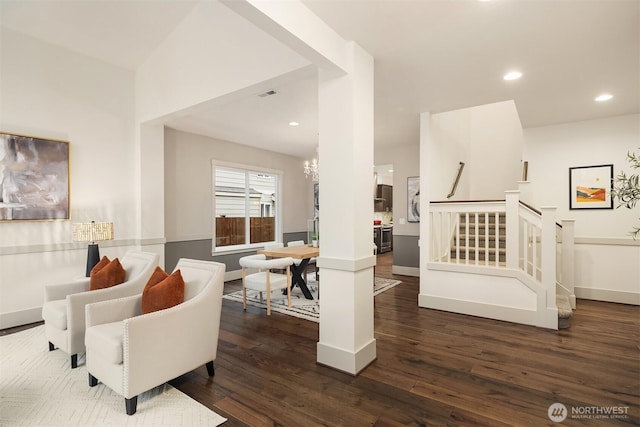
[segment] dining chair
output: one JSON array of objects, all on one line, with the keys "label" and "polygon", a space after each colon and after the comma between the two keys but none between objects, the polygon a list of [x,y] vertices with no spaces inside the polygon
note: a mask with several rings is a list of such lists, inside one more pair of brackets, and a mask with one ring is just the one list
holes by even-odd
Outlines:
[{"label": "dining chair", "polygon": [[[284,243],[265,243],[263,247],[264,247],[264,250],[274,249],[283,248],[285,247]],[[271,271],[276,273],[285,274],[285,269],[283,268],[281,269],[272,269]]]},{"label": "dining chair", "polygon": [[[242,268],[243,309],[246,310],[247,305],[246,298],[246,293],[247,289],[258,291],[260,295],[260,301],[263,301],[263,293],[266,293],[267,307],[267,315],[271,315],[271,295],[272,291],[282,289],[287,289],[287,297],[288,307],[291,307],[291,272],[290,267],[294,262],[291,257],[268,259],[262,254],[256,254],[247,256],[240,258],[239,262]],[[281,269],[285,268],[285,274],[281,274],[272,272],[273,269]],[[248,268],[259,270],[255,273],[247,273]]]},{"label": "dining chair", "polygon": [[266,243],[265,242],[264,247],[265,250],[270,249],[282,248],[284,247],[284,243]]},{"label": "dining chair", "polygon": [[[374,241],[373,246],[373,254],[376,258],[376,264],[377,262],[377,245]],[[374,283],[375,281],[375,263],[373,267],[374,279]]]}]

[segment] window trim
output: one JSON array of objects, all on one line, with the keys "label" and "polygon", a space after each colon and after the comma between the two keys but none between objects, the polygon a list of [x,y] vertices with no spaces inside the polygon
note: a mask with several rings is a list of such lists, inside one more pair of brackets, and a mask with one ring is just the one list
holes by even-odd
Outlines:
[{"label": "window trim", "polygon": [[[267,168],[254,165],[223,161],[211,159],[211,203],[212,209],[211,213],[212,241],[212,247],[211,251],[212,255],[218,255],[224,253],[240,252],[264,247],[265,244],[279,242],[282,233],[283,199],[283,184],[284,172],[281,170]],[[216,189],[215,173],[217,167],[240,170],[246,173],[261,173],[273,175],[277,177],[275,210],[276,208],[275,225],[275,238],[277,239],[272,242],[248,243],[237,245],[233,245],[218,247],[216,245],[216,227],[215,222],[216,202],[215,187]],[[247,204],[244,209],[249,209]],[[248,187],[244,191],[249,192]]]}]

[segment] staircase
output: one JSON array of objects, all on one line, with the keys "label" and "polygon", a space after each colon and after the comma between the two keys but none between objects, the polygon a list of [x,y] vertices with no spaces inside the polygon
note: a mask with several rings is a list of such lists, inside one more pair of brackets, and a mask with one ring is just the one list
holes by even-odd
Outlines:
[{"label": "staircase", "polygon": [[[459,216],[458,233],[452,238],[451,251],[451,259],[455,262],[458,260],[464,260],[484,262],[487,261],[492,264],[497,260],[502,266],[506,265],[506,230],[505,213],[500,213],[496,215],[486,215],[480,212],[471,212]],[[496,227],[496,220],[498,224]]]},{"label": "staircase", "polygon": [[558,311],[558,329],[566,329],[571,326],[571,322],[573,310],[572,310],[569,298],[564,295],[556,294],[556,303]]},{"label": "staircase", "polygon": [[[486,267],[507,268],[507,209],[489,205],[483,210],[482,203],[464,202],[460,205],[446,208],[442,205],[435,205],[433,210],[439,212],[433,221],[434,227],[440,228],[432,234],[442,243],[435,242],[433,254],[438,254],[434,260],[440,265],[441,270],[445,264],[480,270],[475,274],[486,274]],[[549,234],[543,239],[541,212],[521,203],[515,223],[511,222],[510,229],[518,235],[515,247],[515,256],[510,263],[510,269],[518,268],[530,278],[542,285],[542,252],[543,240],[551,243],[551,252],[558,243],[562,246],[562,227],[553,223],[556,227],[555,239]],[[559,249],[556,262],[556,288],[550,296],[546,306],[557,307],[558,329],[570,328],[573,311],[570,297],[573,291],[567,291],[567,287],[563,286],[561,273],[563,269],[562,250]],[[547,281],[552,288],[553,284]]]}]

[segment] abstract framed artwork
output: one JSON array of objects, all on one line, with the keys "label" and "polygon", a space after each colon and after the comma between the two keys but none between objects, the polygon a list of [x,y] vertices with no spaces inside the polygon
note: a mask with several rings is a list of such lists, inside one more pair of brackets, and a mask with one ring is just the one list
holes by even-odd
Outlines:
[{"label": "abstract framed artwork", "polygon": [[603,165],[576,167],[569,168],[569,207],[571,210],[582,209],[613,209],[613,200],[612,196],[613,182],[614,177],[612,164]]},{"label": "abstract framed artwork", "polygon": [[407,177],[407,200],[408,204],[407,209],[407,221],[411,223],[416,223],[420,222],[420,181],[419,177]]},{"label": "abstract framed artwork", "polygon": [[319,185],[318,183],[314,183],[314,211],[314,218],[317,219],[319,218]]},{"label": "abstract framed artwork", "polygon": [[0,220],[4,221],[15,220],[46,220],[69,219],[69,142],[0,132]]}]

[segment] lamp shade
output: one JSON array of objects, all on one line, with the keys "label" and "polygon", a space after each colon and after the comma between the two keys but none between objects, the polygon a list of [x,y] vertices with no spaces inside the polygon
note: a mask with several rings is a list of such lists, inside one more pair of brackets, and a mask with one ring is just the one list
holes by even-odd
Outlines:
[{"label": "lamp shade", "polygon": [[72,226],[73,241],[87,242],[91,242],[91,243],[99,241],[114,240],[113,222],[97,222],[93,221],[88,223],[74,223]]},{"label": "lamp shade", "polygon": [[86,242],[90,242],[88,246],[86,272],[86,276],[89,277],[92,269],[98,262],[100,258],[98,244],[94,243],[98,241],[114,240],[113,222],[97,222],[93,221],[88,223],[76,223],[72,224],[72,229],[73,241]]}]

